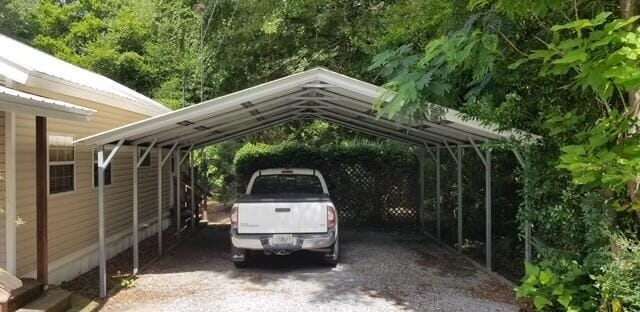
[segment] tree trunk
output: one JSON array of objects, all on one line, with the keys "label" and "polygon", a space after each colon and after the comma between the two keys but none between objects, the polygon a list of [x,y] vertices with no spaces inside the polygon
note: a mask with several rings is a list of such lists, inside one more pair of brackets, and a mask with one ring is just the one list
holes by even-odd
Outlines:
[{"label": "tree trunk", "polygon": [[[627,19],[636,15],[637,13],[637,5],[636,0],[620,0],[620,14],[623,19]],[[638,108],[640,104],[640,89],[629,91],[628,96],[628,108],[630,113],[637,116],[639,112]],[[626,30],[632,30],[635,26],[634,24],[630,24],[626,26]]]},{"label": "tree trunk", "polygon": [[[629,91],[627,102],[628,100],[627,108],[630,114],[631,114],[635,117],[640,117],[640,89]],[[635,16],[637,13],[637,0],[620,0],[620,16],[625,19]],[[628,185],[628,191],[630,199],[632,205],[640,202],[640,177],[636,177],[636,181],[631,181]],[[632,30],[635,26],[633,23],[626,26],[628,30]],[[640,211],[635,212],[640,223]]]}]

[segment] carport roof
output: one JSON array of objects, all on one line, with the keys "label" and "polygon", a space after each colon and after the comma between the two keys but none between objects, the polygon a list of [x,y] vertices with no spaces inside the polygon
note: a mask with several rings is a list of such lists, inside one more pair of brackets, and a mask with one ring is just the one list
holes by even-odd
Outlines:
[{"label": "carport roof", "polygon": [[123,140],[125,145],[148,145],[154,142],[156,146],[200,147],[240,137],[295,120],[304,119],[321,119],[353,130],[418,146],[431,145],[463,144],[509,138],[528,140],[537,137],[518,130],[499,131],[496,126],[482,124],[476,121],[463,119],[458,111],[442,107],[442,117],[435,121],[398,122],[377,117],[371,105],[382,97],[389,99],[393,94],[380,87],[322,68],[315,68],[310,70],[295,74],[174,111],[143,120],[77,140],[76,143],[95,145],[111,144]]}]

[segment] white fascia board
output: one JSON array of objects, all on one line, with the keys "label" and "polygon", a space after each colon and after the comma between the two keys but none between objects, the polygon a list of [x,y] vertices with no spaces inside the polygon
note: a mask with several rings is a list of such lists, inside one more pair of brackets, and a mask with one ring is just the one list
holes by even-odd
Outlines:
[{"label": "white fascia board", "polygon": [[77,110],[70,108],[42,102],[34,101],[24,98],[12,97],[12,96],[0,93],[0,110],[21,113],[65,120],[69,120],[87,122],[89,121],[93,113]]},{"label": "white fascia board", "polygon": [[4,77],[16,82],[24,84],[26,83],[29,77],[29,69],[23,67],[8,61],[0,56],[0,76],[4,76]]},{"label": "white fascia board", "polygon": [[162,113],[171,112],[170,108],[162,109],[153,109],[144,104],[136,102],[133,100],[123,98],[117,95],[80,85],[54,77],[37,72],[30,74],[28,81],[24,85],[57,93],[76,97],[133,112],[148,116],[155,116]]},{"label": "white fascia board", "polygon": [[16,223],[17,214],[16,201],[16,115],[12,112],[6,112],[4,116],[5,120],[5,180],[5,228],[6,242],[5,246],[6,260],[6,268],[9,273],[16,275],[16,270],[17,256],[16,252],[17,248],[17,238]]},{"label": "white fascia board", "polygon": [[91,144],[106,144],[123,138],[128,138],[148,132],[152,132],[159,128],[165,127],[186,120],[197,118],[218,112],[223,111],[241,103],[253,101],[269,95],[282,92],[316,80],[316,72],[312,71],[308,71],[289,76],[236,92],[194,105],[153,117],[78,140],[74,143]]}]

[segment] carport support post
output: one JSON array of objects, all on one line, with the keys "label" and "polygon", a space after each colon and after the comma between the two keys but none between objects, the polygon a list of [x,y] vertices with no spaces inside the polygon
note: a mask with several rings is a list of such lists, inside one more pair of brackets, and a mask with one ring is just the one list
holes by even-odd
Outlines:
[{"label": "carport support post", "polygon": [[483,154],[478,146],[472,138],[469,138],[472,146],[485,167],[485,252],[486,260],[485,265],[490,271],[492,267],[492,227],[491,223],[492,219],[492,193],[491,188],[492,184],[491,177],[491,149],[486,149],[484,156]]},{"label": "carport support post", "polygon": [[158,256],[162,255],[162,206],[162,187],[163,189],[162,180],[162,171],[163,163],[162,152],[162,148],[160,147],[157,154],[158,154],[157,175],[158,179],[157,184],[157,215],[158,237]]},{"label": "carport support post", "polygon": [[99,224],[98,228],[99,240],[99,279],[100,297],[104,298],[107,295],[106,290],[106,261],[105,238],[105,226],[104,195],[104,165],[105,161],[104,152],[104,146],[100,145],[97,152],[98,168],[98,218]]},{"label": "carport support post", "polygon": [[457,238],[458,244],[457,249],[460,254],[462,252],[463,234],[463,220],[462,215],[463,211],[462,182],[462,146],[458,145],[457,148]]},{"label": "carport support post", "polygon": [[133,275],[136,275],[138,273],[139,263],[138,228],[138,156],[139,150],[138,146],[135,146],[132,153],[133,155],[133,195],[133,227],[132,231],[133,249]]},{"label": "carport support post", "polygon": [[485,153],[485,197],[486,219],[485,223],[486,239],[485,245],[486,249],[486,266],[490,271],[492,268],[492,181],[491,177],[492,173],[491,160],[491,150],[487,149]]},{"label": "carport support post", "polygon": [[189,161],[190,169],[190,173],[191,195],[191,202],[190,200],[191,208],[191,230],[193,230],[195,226],[195,218],[197,214],[196,210],[195,201],[196,190],[195,189],[194,165],[195,158],[193,152],[190,152],[190,163]]},{"label": "carport support post", "polygon": [[179,240],[180,235],[181,225],[181,183],[180,152],[180,148],[177,148],[174,154],[175,169],[176,183],[176,192],[175,196],[176,202],[176,233]]},{"label": "carport support post", "polygon": [[[530,210],[529,187],[528,174],[529,166],[525,159],[518,150],[514,148],[513,152],[517,159],[523,170],[524,180],[524,201],[525,209],[527,212]],[[532,228],[530,222],[526,220],[525,225],[525,262],[530,263],[532,259]]]},{"label": "carport support post", "polygon": [[441,240],[441,177],[440,172],[441,174],[441,167],[440,169],[441,163],[440,146],[437,146],[436,149],[436,208],[437,230],[437,236],[438,240]]},{"label": "carport support post", "polygon": [[418,151],[418,167],[419,173],[418,171],[419,181],[419,216],[420,220],[421,232],[424,233],[425,229],[425,177],[424,173],[425,161],[425,149],[421,147]]},{"label": "carport support post", "polygon": [[107,295],[106,278],[106,250],[105,218],[104,195],[104,171],[109,165],[124,142],[124,138],[118,142],[117,146],[112,149],[109,155],[105,159],[104,150],[104,145],[99,145],[97,154],[98,166],[98,221],[99,225],[98,227],[99,241],[98,251],[99,269],[99,275],[100,297],[104,299]]}]

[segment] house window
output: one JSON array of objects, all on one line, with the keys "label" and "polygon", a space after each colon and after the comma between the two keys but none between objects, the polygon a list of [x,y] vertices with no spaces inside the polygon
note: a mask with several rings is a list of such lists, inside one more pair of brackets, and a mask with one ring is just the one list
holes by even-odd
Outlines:
[{"label": "house window", "polygon": [[[94,188],[98,187],[98,149],[93,147],[93,186]],[[112,167],[110,162],[104,171],[104,185],[106,186],[112,184]],[[111,153],[111,149],[107,147],[104,147],[104,156],[105,158]]]},{"label": "house window", "polygon": [[75,138],[71,136],[55,135],[49,135],[48,138],[49,179],[49,194],[56,194],[74,191],[75,185],[75,181],[74,177],[75,173],[75,152],[73,142]]},{"label": "house window", "polygon": [[[141,167],[150,167],[151,165],[151,154],[149,154],[142,162],[140,166]],[[147,148],[141,149],[143,148],[139,148],[138,151],[139,154],[138,159],[140,160],[146,151]]]}]

